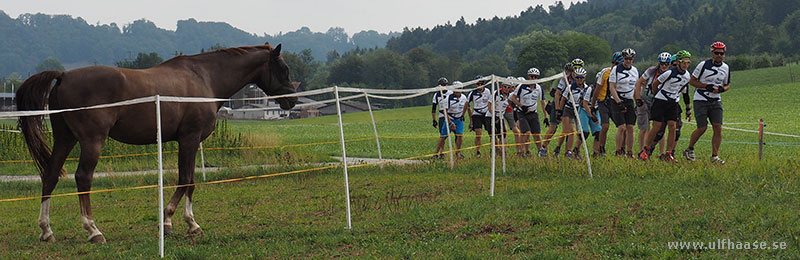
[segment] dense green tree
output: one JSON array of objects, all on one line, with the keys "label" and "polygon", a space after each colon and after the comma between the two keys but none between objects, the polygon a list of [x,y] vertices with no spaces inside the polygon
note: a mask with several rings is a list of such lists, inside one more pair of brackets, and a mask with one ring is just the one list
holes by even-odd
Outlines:
[{"label": "dense green tree", "polygon": [[119,67],[133,69],[144,69],[153,67],[165,61],[155,52],[149,53],[138,53],[136,60],[126,60],[118,61],[114,64]]},{"label": "dense green tree", "polygon": [[50,58],[47,58],[36,66],[36,73],[48,70],[65,70],[64,66],[62,64],[58,59],[52,57],[48,57]]},{"label": "dense green tree", "polygon": [[795,51],[800,50],[800,37],[797,36],[800,35],[800,10],[797,10],[786,17],[786,19],[782,22],[781,27],[786,33],[788,35],[792,35],[789,37],[789,49],[793,49]]},{"label": "dense green tree", "polygon": [[540,69],[540,71],[561,67],[565,62],[569,61],[568,50],[564,47],[556,36],[544,36],[536,38],[525,46],[520,52],[517,59],[515,73],[521,75],[525,73],[528,68],[532,67],[536,67]]},{"label": "dense green tree", "polygon": [[327,79],[328,84],[353,83],[362,83],[365,67],[364,58],[357,54],[345,54],[343,57],[332,64],[329,71],[329,75]]},{"label": "dense green tree", "polygon": [[561,37],[561,41],[567,50],[569,59],[580,58],[589,63],[605,63],[608,59],[608,57],[611,53],[610,45],[606,41],[599,37],[577,32],[567,32]]},{"label": "dense green tree", "polygon": [[312,80],[312,79],[317,72],[320,66],[319,62],[314,61],[311,49],[305,49],[298,54],[287,52],[282,53],[283,58],[289,67],[291,72],[290,78],[294,81],[302,82],[305,84]]}]

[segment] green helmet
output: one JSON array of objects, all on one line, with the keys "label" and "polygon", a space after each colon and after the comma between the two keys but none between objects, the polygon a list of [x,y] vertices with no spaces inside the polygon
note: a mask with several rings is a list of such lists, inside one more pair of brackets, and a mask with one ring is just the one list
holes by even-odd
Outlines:
[{"label": "green helmet", "polygon": [[676,56],[676,59],[689,58],[691,58],[692,54],[685,50],[680,50],[682,51],[678,51],[675,56]]}]

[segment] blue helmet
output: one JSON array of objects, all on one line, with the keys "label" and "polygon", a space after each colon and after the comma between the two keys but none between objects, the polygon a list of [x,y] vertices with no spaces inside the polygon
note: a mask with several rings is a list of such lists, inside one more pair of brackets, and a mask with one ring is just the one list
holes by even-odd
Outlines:
[{"label": "blue helmet", "polygon": [[670,62],[671,60],[672,54],[671,54],[667,52],[663,52],[659,54],[657,59],[659,63]]},{"label": "blue helmet", "polygon": [[611,62],[614,63],[622,63],[623,61],[622,57],[622,53],[618,51],[619,52],[614,52],[612,55]]}]

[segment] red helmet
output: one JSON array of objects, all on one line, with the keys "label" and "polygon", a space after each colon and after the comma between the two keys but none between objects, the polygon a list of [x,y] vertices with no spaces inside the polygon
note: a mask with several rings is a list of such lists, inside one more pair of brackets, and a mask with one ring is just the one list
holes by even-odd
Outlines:
[{"label": "red helmet", "polygon": [[712,52],[715,49],[720,49],[724,50],[726,49],[726,45],[722,42],[717,41],[719,42],[714,42],[711,46]]}]

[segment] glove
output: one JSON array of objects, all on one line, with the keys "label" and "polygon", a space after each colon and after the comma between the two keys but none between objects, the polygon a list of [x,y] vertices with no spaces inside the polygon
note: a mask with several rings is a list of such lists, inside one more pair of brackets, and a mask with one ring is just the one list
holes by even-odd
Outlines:
[{"label": "glove", "polygon": [[714,92],[714,90],[715,86],[711,84],[707,84],[705,90],[706,88],[706,91],[710,92]]},{"label": "glove", "polygon": [[434,128],[437,128],[438,127],[438,123],[435,119],[431,121],[433,121],[433,124],[432,124]]},{"label": "glove", "polygon": [[592,107],[590,110],[593,115],[598,112],[598,108]]},{"label": "glove", "polygon": [[598,119],[593,113],[591,116],[592,117],[590,117],[593,123],[598,123],[599,120]]},{"label": "glove", "polygon": [[687,109],[685,113],[686,117],[688,121],[691,121],[691,107],[687,107]]},{"label": "glove", "polygon": [[721,93],[725,92],[727,90],[723,87],[719,87],[718,92]]},{"label": "glove", "polygon": [[547,117],[545,117],[543,121],[543,122],[545,126],[545,127],[549,127],[550,125],[550,123]]},{"label": "glove", "polygon": [[616,104],[620,110],[620,111],[625,112],[626,112],[627,108],[625,106],[623,102],[616,102]]},{"label": "glove", "polygon": [[645,104],[644,103],[642,99],[637,99],[636,101],[636,105],[637,107],[641,107]]}]

